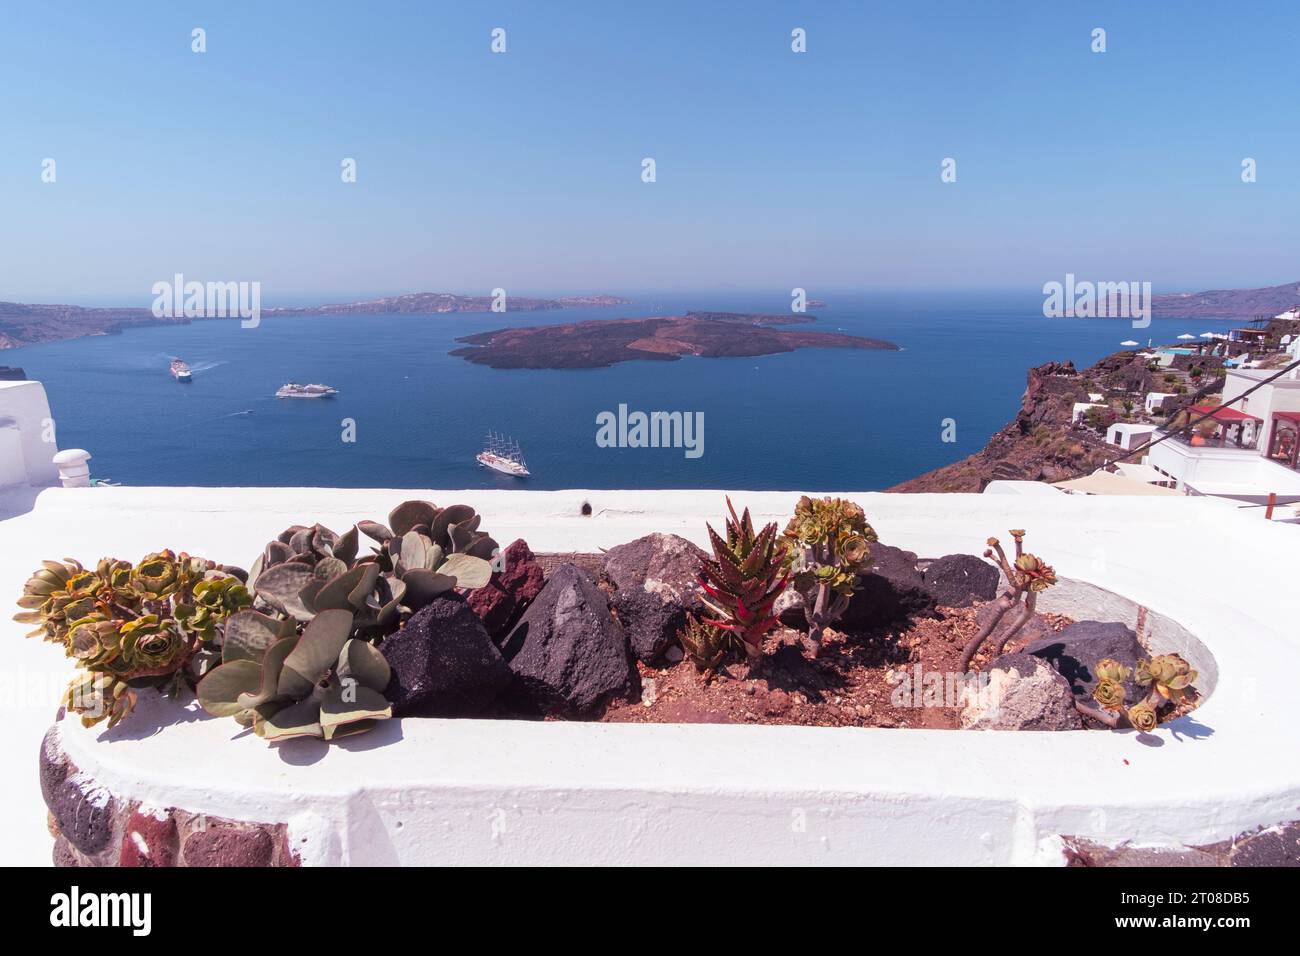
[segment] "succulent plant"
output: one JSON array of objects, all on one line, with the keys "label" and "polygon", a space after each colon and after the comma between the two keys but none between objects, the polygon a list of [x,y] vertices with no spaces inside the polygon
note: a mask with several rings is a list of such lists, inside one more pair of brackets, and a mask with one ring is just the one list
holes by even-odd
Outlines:
[{"label": "succulent plant", "polygon": [[1164,702],[1181,703],[1187,690],[1198,675],[1183,658],[1176,654],[1154,656],[1150,661],[1138,660],[1134,677],[1137,684],[1144,687],[1150,686],[1153,696],[1157,694],[1160,699],[1157,703]]},{"label": "succulent plant", "polygon": [[1122,709],[1125,702],[1125,691],[1122,683],[1114,680],[1103,679],[1098,682],[1092,693],[1093,699],[1104,709],[1110,711],[1118,711]]},{"label": "succulent plant", "polygon": [[760,655],[763,636],[777,625],[778,619],[772,612],[772,606],[788,582],[788,572],[783,568],[787,549],[778,539],[776,523],[770,523],[756,534],[747,508],[739,518],[728,497],[727,504],[731,516],[726,521],[726,539],[721,538],[711,526],[707,528],[714,556],[712,560],[704,559],[698,580],[706,595],[701,601],[713,617],[703,619],[703,623],[735,636],[752,658]]},{"label": "succulent plant", "polygon": [[1136,729],[1145,733],[1154,730],[1158,722],[1156,710],[1146,701],[1142,701],[1129,708],[1127,712],[1128,721]]},{"label": "succulent plant", "polygon": [[685,627],[677,632],[677,637],[685,653],[701,672],[711,672],[720,667],[733,640],[730,633],[706,623],[702,623],[692,614],[688,613]]},{"label": "succulent plant", "polygon": [[[356,636],[371,637],[393,632],[411,614],[452,588],[472,589],[486,585],[492,573],[490,559],[498,548],[495,540],[477,529],[481,519],[469,505],[454,505],[442,509],[426,501],[406,501],[390,512],[387,525],[363,520],[341,535],[321,525],[289,527],[265,548],[251,570],[256,609],[306,623],[323,610],[351,609]],[[379,544],[359,558],[361,533]]]},{"label": "succulent plant", "polygon": [[1105,658],[1097,662],[1093,670],[1098,682],[1091,696],[1105,711],[1120,712],[1124,708],[1126,693],[1124,687],[1124,683],[1132,672],[1132,668],[1123,665],[1113,659]]},{"label": "succulent plant", "polygon": [[1009,561],[997,537],[988,538],[984,558],[995,558],[1010,587],[997,598],[995,610],[963,649],[960,668],[963,672],[968,670],[973,657],[1007,613],[1019,604],[1022,609],[1004,631],[994,647],[994,655],[1000,654],[1010,639],[1027,623],[1034,613],[1038,594],[1057,583],[1057,577],[1054,569],[1037,556],[1023,551],[1023,542],[1026,532],[1022,529],[1011,529],[1015,547],[1014,561]]},{"label": "succulent plant", "polygon": [[802,496],[783,534],[788,547],[786,563],[791,570],[793,585],[804,597],[807,618],[810,626],[809,639],[816,657],[824,629],[844,613],[861,574],[868,564],[871,543],[878,540],[861,507],[845,499],[826,497],[819,499]]},{"label": "succulent plant", "polygon": [[1103,658],[1097,662],[1094,668],[1094,676],[1100,681],[1109,681],[1123,684],[1134,670],[1110,658]]},{"label": "succulent plant", "polygon": [[270,742],[307,735],[328,740],[369,729],[377,721],[391,716],[391,705],[382,695],[391,677],[388,663],[372,643],[351,637],[354,625],[352,612],[344,609],[327,609],[315,614],[299,636],[292,621],[275,619],[254,611],[243,611],[228,618],[221,664],[209,672],[197,686],[199,703],[214,716],[231,716]]},{"label": "succulent plant", "polygon": [[47,561],[27,582],[18,603],[24,610],[15,620],[38,625],[30,634],[60,644],[83,672],[71,682],[63,703],[89,726],[107,718],[111,727],[134,708],[136,688],[151,686],[174,691],[199,679],[205,652],[218,637],[221,623],[232,613],[252,603],[239,569],[220,567],[203,559],[166,550],[147,555],[138,565],[105,557],[92,572],[71,558],[61,562]]},{"label": "succulent plant", "polygon": [[17,603],[24,611],[13,617],[18,622],[39,624],[28,636],[43,635],[45,640],[65,645],[70,620],[81,619],[93,611],[96,593],[106,585],[113,585],[71,558],[62,562],[42,561],[43,567],[29,578]]}]

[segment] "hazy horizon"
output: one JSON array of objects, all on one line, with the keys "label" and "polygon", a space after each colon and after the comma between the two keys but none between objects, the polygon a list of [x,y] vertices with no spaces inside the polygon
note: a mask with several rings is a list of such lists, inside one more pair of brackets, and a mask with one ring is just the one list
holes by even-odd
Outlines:
[{"label": "hazy horizon", "polygon": [[[1040,287],[953,287],[931,286],[899,287],[826,287],[819,290],[806,290],[809,299],[825,301],[828,308],[834,308],[836,300],[874,300],[879,304],[894,299],[897,303],[932,304],[948,298],[968,309],[983,304],[1006,306],[1022,299],[1026,308],[1036,312],[1043,306],[1043,293]],[[594,286],[586,289],[523,289],[508,292],[511,298],[533,298],[552,299],[593,295],[610,295],[629,299],[629,307],[650,307],[656,298],[681,299],[698,296],[702,301],[700,307],[722,308],[729,297],[736,300],[740,309],[745,301],[771,298],[775,309],[788,305],[791,290],[757,286],[735,286],[724,288],[680,288],[674,287],[627,289]],[[262,308],[303,307],[352,303],[419,293],[452,294],[462,296],[489,296],[492,291],[448,288],[411,289],[326,293],[314,291],[263,293]],[[155,296],[89,294],[73,298],[36,300],[0,299],[27,305],[66,305],[87,308],[150,308]],[[1154,294],[1214,291],[1208,287],[1204,289],[1153,289]],[[1226,289],[1249,287],[1237,285],[1220,287]],[[1268,286],[1292,284],[1280,282]]]},{"label": "hazy horizon", "polygon": [[[179,272],[199,281],[260,281],[266,304],[336,301],[422,291],[524,295],[716,292],[802,287],[813,297],[894,291],[1034,291],[1068,273],[1099,281],[1150,281],[1157,293],[1275,285],[1295,280],[1296,165],[1300,150],[1288,73],[1300,12],[1282,3],[1253,4],[1248,13],[1209,1],[1140,9],[1119,1],[1067,8],[1024,2],[797,6],[769,1],[713,7],[670,2],[645,8],[507,3],[431,9],[417,3],[284,5],[138,3],[125,8],[83,3],[11,8],[0,42],[0,105],[6,118],[6,148],[0,156],[0,300],[93,305],[148,305],[151,284]],[[941,162],[956,159],[956,182],[940,182]],[[791,51],[792,29],[806,30],[807,52]],[[506,52],[491,52],[492,29],[506,30]],[[656,160],[656,182],[642,182],[642,159]],[[1257,162],[1257,182],[1242,182],[1243,159]],[[342,182],[343,160],[356,160],[357,182]],[[193,29],[205,29],[205,53],[192,52]],[[1094,29],[1106,30],[1106,52],[1092,52]],[[55,160],[56,181],[41,181],[45,160]]]}]

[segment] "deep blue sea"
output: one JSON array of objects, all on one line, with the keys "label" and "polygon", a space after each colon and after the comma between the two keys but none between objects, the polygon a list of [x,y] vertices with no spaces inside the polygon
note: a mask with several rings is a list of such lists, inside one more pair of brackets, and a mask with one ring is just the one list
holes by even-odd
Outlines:
[{"label": "deep blue sea", "polygon": [[[228,319],[146,329],[5,351],[0,359],[45,383],[57,425],[59,446],[89,449],[93,475],[130,485],[611,488],[881,489],[973,453],[1017,413],[1028,367],[1065,358],[1082,367],[1118,349],[1122,340],[1168,342],[1182,333],[1228,329],[1237,323],[1157,318],[1146,330],[1134,330],[1127,319],[1044,319],[1041,296],[949,295],[830,296],[810,329],[838,330],[895,341],[904,351],[810,350],[752,358],[687,358],[674,362],[634,362],[597,370],[494,370],[447,355],[457,336],[503,327],[682,312],[689,309],[787,312],[790,299],[779,294],[638,295],[631,306],[531,313],[264,318],[256,329]],[[624,403],[630,410],[704,412],[704,455],[691,460],[681,449],[600,448],[596,445],[596,416]],[[521,481],[488,471],[474,461],[488,429],[510,434],[521,444],[533,477]],[[341,391],[331,401],[276,400],[275,390],[287,381],[328,383]],[[167,373],[172,357],[184,358],[196,371],[191,385],[178,384]],[[942,441],[946,418],[956,421],[956,442]],[[355,421],[355,443],[343,442],[344,418]]]}]

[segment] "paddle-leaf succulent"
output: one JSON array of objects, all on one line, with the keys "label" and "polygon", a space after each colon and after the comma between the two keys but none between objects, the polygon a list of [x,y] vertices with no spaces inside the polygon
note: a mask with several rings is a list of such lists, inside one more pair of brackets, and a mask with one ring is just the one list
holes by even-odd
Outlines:
[{"label": "paddle-leaf succulent", "polygon": [[389,664],[370,642],[351,637],[354,625],[352,612],[342,609],[326,609],[316,614],[299,635],[293,625],[250,610],[230,617],[221,663],[206,675],[196,689],[201,706],[216,716],[231,716],[270,742],[308,735],[326,740],[363,731],[391,715],[391,706],[382,694],[390,679]]},{"label": "paddle-leaf succulent", "polygon": [[[401,503],[389,515],[387,524],[363,520],[341,535],[321,525],[290,527],[268,544],[253,566],[253,589],[258,610],[304,623],[326,610],[350,610],[354,616],[355,636],[374,637],[395,631],[405,619],[438,596],[455,588],[472,589],[486,585],[492,573],[490,560],[498,549],[495,540],[478,529],[481,519],[471,506],[457,504],[443,508],[419,500]],[[377,544],[361,555],[360,534]]]}]

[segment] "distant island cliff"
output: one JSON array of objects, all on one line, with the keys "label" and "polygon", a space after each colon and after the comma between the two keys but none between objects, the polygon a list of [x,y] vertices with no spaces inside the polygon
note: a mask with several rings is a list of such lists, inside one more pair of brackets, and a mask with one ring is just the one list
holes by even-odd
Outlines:
[{"label": "distant island cliff", "polygon": [[[188,323],[202,318],[156,317],[149,308],[91,308],[78,306],[0,302],[0,349],[13,348],[40,343],[119,332],[125,328]],[[302,307],[265,308],[260,311],[264,317],[404,313],[431,314],[460,313],[491,313],[492,297],[425,292],[355,302]],[[628,300],[611,294],[548,298],[506,297],[508,311],[537,311],[571,308],[598,308],[630,304]]]},{"label": "distant island cliff", "polygon": [[461,337],[466,346],[452,350],[450,354],[498,369],[556,369],[605,367],[632,360],[675,361],[685,355],[708,357],[768,355],[803,348],[899,349],[893,342],[840,333],[778,329],[771,326],[815,322],[816,317],[809,315],[710,312],[689,312],[680,316],[596,320],[560,325],[508,328]]},{"label": "distant island cliff", "polygon": [[[356,314],[408,314],[487,313],[492,311],[493,298],[489,296],[470,296],[425,292],[355,302],[303,307],[266,308],[261,311],[268,316],[340,315]],[[631,304],[629,299],[611,295],[565,296],[551,299],[505,296],[504,303],[508,312],[553,310],[571,308],[599,308]]]},{"label": "distant island cliff", "polygon": [[1157,317],[1199,317],[1203,318],[1252,319],[1259,316],[1274,316],[1300,305],[1300,282],[1291,282],[1286,284],[1263,288],[1224,290],[1211,290],[1193,293],[1156,294],[1152,298],[1152,312]]}]

